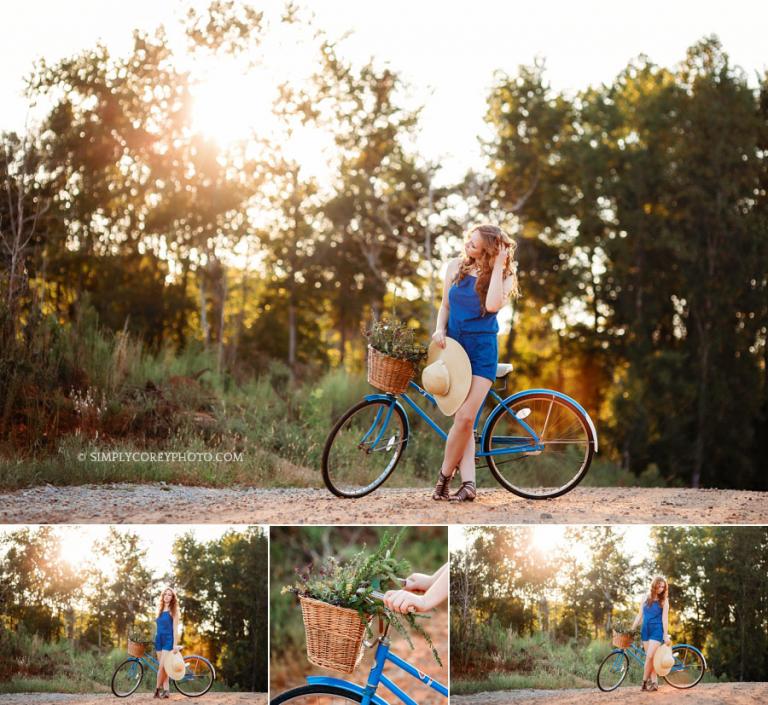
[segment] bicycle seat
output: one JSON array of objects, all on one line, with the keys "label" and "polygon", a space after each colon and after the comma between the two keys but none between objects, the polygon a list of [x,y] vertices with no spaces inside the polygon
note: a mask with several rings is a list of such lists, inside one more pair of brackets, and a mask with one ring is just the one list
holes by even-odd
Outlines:
[{"label": "bicycle seat", "polygon": [[510,363],[498,363],[497,365],[496,378],[502,378],[509,374],[513,370],[513,365]]}]

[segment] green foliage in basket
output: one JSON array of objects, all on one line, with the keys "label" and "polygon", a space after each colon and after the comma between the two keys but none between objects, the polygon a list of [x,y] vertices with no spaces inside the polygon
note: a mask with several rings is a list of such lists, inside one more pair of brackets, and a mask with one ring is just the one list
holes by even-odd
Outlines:
[{"label": "green foliage in basket", "polygon": [[146,627],[136,627],[127,635],[130,641],[148,646],[154,644],[150,629]]},{"label": "green foliage in basket", "polygon": [[395,558],[394,552],[406,527],[393,536],[388,532],[384,533],[377,548],[372,553],[363,549],[342,563],[332,557],[317,567],[313,564],[303,571],[297,570],[298,582],[282,587],[282,593],[288,592],[322,601],[337,606],[356,610],[365,624],[368,638],[374,637],[368,621],[372,617],[382,617],[389,621],[393,628],[404,636],[410,647],[414,646],[403,620],[427,642],[437,663],[442,665],[439,655],[429,635],[416,620],[426,615],[407,614],[403,615],[392,611],[370,595],[374,591],[384,592],[402,587],[398,577],[410,573],[409,561]]},{"label": "green foliage in basket", "polygon": [[428,348],[415,340],[415,331],[403,322],[397,319],[392,319],[385,316],[378,320],[374,320],[368,329],[363,328],[362,332],[371,347],[380,352],[393,358],[410,361],[416,363],[422,360],[427,355]]},{"label": "green foliage in basket", "polygon": [[613,623],[613,629],[617,634],[622,635],[630,636],[634,638],[639,632],[638,627],[632,628],[630,624],[624,622],[618,621]]}]

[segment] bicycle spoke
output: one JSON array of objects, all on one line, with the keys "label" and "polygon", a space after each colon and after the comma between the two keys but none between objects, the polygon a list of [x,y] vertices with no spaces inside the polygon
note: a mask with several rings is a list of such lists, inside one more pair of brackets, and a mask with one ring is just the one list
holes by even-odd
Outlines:
[{"label": "bicycle spoke", "polygon": [[489,431],[490,436],[487,440],[487,451],[504,451],[488,457],[489,468],[504,487],[524,497],[539,498],[558,496],[575,486],[585,474],[593,457],[590,431],[583,415],[565,401],[551,394],[532,393],[523,396],[498,415]]},{"label": "bicycle spoke", "polygon": [[705,667],[702,657],[696,651],[685,646],[673,647],[674,664],[671,671],[665,676],[665,680],[671,685],[678,688],[690,688],[697,684],[703,676]]},{"label": "bicycle spoke", "polygon": [[183,677],[175,681],[176,688],[181,692],[187,695],[193,696],[202,694],[208,691],[213,681],[213,673],[208,663],[203,659],[197,656],[184,657],[185,669],[185,673]]},{"label": "bicycle spoke", "polygon": [[323,478],[330,490],[341,496],[359,497],[373,490],[386,480],[399,460],[407,441],[406,430],[403,413],[394,406],[394,400],[376,400],[357,404],[346,412],[337,423],[327,439],[323,457]]}]

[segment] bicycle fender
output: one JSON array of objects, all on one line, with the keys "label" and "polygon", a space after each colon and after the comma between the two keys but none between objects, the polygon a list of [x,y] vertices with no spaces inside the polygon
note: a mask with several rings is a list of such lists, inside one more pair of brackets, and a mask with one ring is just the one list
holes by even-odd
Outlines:
[{"label": "bicycle fender", "polygon": [[[393,398],[392,396],[384,394],[369,394],[364,397],[365,400],[370,401],[379,400],[392,403]],[[401,403],[395,399],[393,404],[402,411],[405,419],[406,431],[407,437],[410,438],[410,424],[407,412]]]},{"label": "bicycle fender", "polygon": [[[515,401],[522,396],[531,393],[540,393],[557,397],[566,401],[574,405],[585,417],[593,435],[594,443],[594,452],[598,453],[598,437],[594,423],[586,410],[573,398],[559,391],[548,389],[531,389],[518,392],[502,400],[504,404],[509,404]],[[489,426],[489,422],[495,414],[491,413],[484,424],[483,433],[483,437],[486,433]]]},{"label": "bicycle fender", "polygon": [[676,647],[685,647],[690,649],[698,654],[702,658],[704,665],[705,671],[708,670],[708,666],[705,655],[696,647],[688,644],[673,644],[671,648],[673,649]]},{"label": "bicycle fender", "polygon": [[[357,684],[340,679],[331,677],[315,676],[311,676],[306,679],[309,685],[325,685],[332,686],[352,692],[364,697],[365,691],[363,687]],[[370,700],[377,705],[389,705],[389,703],[378,695],[374,694]]]}]

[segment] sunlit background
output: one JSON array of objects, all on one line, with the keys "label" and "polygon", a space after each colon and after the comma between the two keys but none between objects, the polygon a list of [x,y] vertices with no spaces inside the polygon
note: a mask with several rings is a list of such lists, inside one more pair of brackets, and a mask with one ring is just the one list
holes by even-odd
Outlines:
[{"label": "sunlit background", "polygon": [[[575,92],[586,85],[610,81],[632,57],[644,53],[662,65],[677,62],[687,47],[704,35],[717,32],[734,60],[753,77],[768,66],[764,48],[768,10],[764,4],[737,0],[726,5],[685,0],[673,3],[653,0],[642,5],[595,0],[576,3],[560,0],[528,4],[481,1],[472,4],[394,0],[384,7],[373,1],[350,3],[343,0],[330,0],[310,5],[320,25],[336,36],[349,35],[342,43],[343,53],[359,65],[372,55],[401,72],[414,86],[413,102],[426,105],[418,148],[445,167],[443,178],[458,178],[468,166],[480,167],[484,164],[475,136],[486,131],[482,118],[494,70],[512,71],[539,56],[546,57],[548,77],[555,89]],[[115,54],[129,50],[131,28],[153,29],[159,22],[169,24],[187,5],[206,7],[206,1],[142,0],[126,3],[79,0],[63,3],[46,0],[32,0],[14,7],[14,31],[7,34],[0,50],[4,70],[0,76],[0,94],[5,127],[23,126],[27,105],[19,94],[32,60],[42,54],[51,61],[88,46],[100,37]],[[263,51],[268,65],[251,73],[236,62],[212,62],[192,67],[201,80],[195,125],[224,142],[270,125],[269,105],[276,83],[309,70],[312,60],[292,38],[284,43],[277,42]],[[307,138],[296,143],[308,168],[322,174],[319,142]],[[270,12],[283,7],[283,1],[267,0],[255,5]],[[763,13],[763,20],[744,21],[744,16]]]}]

